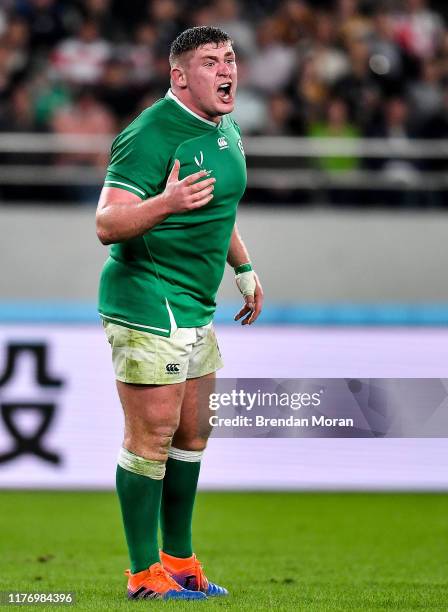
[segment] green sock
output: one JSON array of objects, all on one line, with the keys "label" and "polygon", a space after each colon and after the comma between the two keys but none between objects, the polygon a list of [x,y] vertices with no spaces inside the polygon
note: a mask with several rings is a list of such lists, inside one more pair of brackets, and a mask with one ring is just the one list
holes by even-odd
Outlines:
[{"label": "green sock", "polygon": [[131,572],[136,573],[145,569],[154,563],[160,561],[158,543],[158,523],[165,465],[160,461],[151,461],[138,456],[122,448],[120,453],[116,475],[116,487],[120,502],[123,521],[131,565]]},{"label": "green sock", "polygon": [[193,553],[192,542],[192,518],[200,467],[200,462],[202,455],[202,451],[186,451],[178,449],[172,447],[169,452],[169,456],[166,466],[166,473],[164,478],[161,509],[161,526],[164,552],[175,557],[184,558],[190,557]]}]

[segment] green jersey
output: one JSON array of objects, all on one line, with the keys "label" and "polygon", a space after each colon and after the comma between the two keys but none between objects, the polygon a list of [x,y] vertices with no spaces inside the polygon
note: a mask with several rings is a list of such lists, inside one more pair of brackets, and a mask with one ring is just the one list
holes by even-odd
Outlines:
[{"label": "green jersey", "polygon": [[117,136],[112,145],[110,162],[105,181],[105,186],[121,188],[137,195],[143,200],[163,192],[175,158],[180,160],[179,180],[202,169],[211,171],[216,180],[213,199],[203,207],[180,214],[173,214],[141,236],[112,245],[101,276],[99,296],[99,311],[103,319],[135,329],[169,337],[175,327],[197,327],[205,325],[212,320],[216,305],[215,298],[223,274],[238,203],[244,192],[246,184],[246,164],[239,128],[229,115],[223,116],[219,124],[203,119],[185,106],[169,91],[166,96],[147,109]]}]

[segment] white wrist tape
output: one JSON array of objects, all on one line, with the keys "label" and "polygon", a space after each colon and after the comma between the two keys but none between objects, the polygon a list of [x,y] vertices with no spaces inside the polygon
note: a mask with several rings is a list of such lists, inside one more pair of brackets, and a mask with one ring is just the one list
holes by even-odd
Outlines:
[{"label": "white wrist tape", "polygon": [[256,284],[254,270],[244,272],[240,273],[235,276],[236,283],[240,292],[245,297],[249,295],[253,296],[255,292]]}]

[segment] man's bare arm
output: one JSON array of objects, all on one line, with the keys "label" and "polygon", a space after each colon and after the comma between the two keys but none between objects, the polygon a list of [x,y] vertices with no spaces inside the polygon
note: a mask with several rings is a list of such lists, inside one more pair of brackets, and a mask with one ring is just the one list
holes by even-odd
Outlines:
[{"label": "man's bare arm", "polygon": [[141,235],[164,220],[168,215],[162,194],[153,198],[143,201],[138,196],[120,188],[104,187],[101,192],[96,215],[96,227],[97,235],[102,244],[106,245],[123,241]]},{"label": "man's bare arm", "polygon": [[[250,324],[256,321],[262,309],[264,296],[262,287],[257,274],[253,271],[255,283],[254,295],[248,295],[244,296],[245,304],[235,316],[236,321],[244,317],[241,322],[242,325]],[[227,257],[227,263],[236,270],[240,266],[250,263],[250,259],[248,251],[235,224],[232,234]]]},{"label": "man's bare arm", "polygon": [[232,233],[231,239],[227,256],[227,263],[234,268],[236,268],[239,266],[250,262],[250,258],[246,247],[243,241],[239,232],[236,224],[235,223]]},{"label": "man's bare arm", "polygon": [[180,182],[178,178],[180,165],[177,159],[167,181],[166,187],[163,193],[143,201],[136,195],[120,188],[104,187],[101,193],[96,214],[96,229],[99,240],[105,245],[119,242],[143,235],[147,231],[160,223],[171,214],[186,212],[205,205],[213,198],[214,178],[201,179],[206,175],[206,171],[201,171],[186,177]]}]

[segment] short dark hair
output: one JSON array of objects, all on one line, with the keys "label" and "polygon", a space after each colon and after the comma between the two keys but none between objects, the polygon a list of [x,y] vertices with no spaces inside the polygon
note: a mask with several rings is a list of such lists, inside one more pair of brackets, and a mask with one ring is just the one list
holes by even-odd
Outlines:
[{"label": "short dark hair", "polygon": [[222,30],[218,28],[210,26],[196,26],[188,29],[179,34],[171,45],[169,57],[170,64],[180,56],[186,53],[197,49],[202,46],[210,43],[214,43],[217,45],[228,42],[232,43],[233,42],[228,34]]}]

